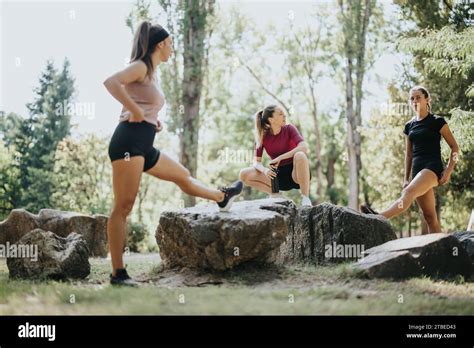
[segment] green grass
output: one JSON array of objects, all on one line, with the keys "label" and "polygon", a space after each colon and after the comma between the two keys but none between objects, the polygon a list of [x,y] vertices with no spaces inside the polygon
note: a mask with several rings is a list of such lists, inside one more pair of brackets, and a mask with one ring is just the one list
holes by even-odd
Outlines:
[{"label": "green grass", "polygon": [[[90,277],[83,281],[64,282],[48,281],[41,282],[10,280],[4,259],[0,261],[0,315],[80,314],[144,315],[217,314],[229,315],[236,314],[368,315],[411,315],[428,314],[451,315],[474,315],[474,282],[457,278],[450,281],[435,280],[428,278],[414,278],[404,281],[369,280],[358,277],[347,264],[318,267],[309,266],[271,267],[246,266],[220,274],[197,274],[187,271],[175,273],[160,270],[158,256],[146,256],[135,255],[126,260],[128,271],[144,284],[137,289],[111,287],[108,283],[110,260],[91,258],[92,271]],[[183,294],[185,303],[179,302]],[[76,303],[70,303],[73,296]]]}]

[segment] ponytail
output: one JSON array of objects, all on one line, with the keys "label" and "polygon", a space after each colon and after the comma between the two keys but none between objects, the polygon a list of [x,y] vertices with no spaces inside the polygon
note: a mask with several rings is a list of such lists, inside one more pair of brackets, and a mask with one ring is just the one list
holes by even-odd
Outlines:
[{"label": "ponytail", "polygon": [[159,24],[153,25],[148,21],[144,21],[140,23],[134,37],[132,50],[130,62],[141,60],[146,64],[147,68],[147,75],[150,79],[154,72],[154,67],[151,59],[151,55],[154,51],[157,44],[167,38],[170,34],[163,28]]},{"label": "ponytail", "polygon": [[263,143],[263,139],[264,131],[262,124],[263,110],[259,110],[255,115],[256,121],[256,129],[255,138],[257,146],[258,147]]},{"label": "ponytail", "polygon": [[258,147],[262,145],[265,134],[270,128],[270,124],[268,119],[272,117],[274,112],[277,107],[276,105],[269,105],[255,114],[255,138],[257,146]]}]

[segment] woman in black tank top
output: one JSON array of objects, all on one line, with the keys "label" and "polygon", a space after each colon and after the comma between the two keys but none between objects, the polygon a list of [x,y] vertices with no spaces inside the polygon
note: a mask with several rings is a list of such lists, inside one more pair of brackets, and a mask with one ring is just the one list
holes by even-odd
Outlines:
[{"label": "woman in black tank top", "polygon": [[[380,214],[389,219],[408,209],[415,199],[422,212],[430,233],[442,232],[441,231],[435,207],[435,198],[433,188],[448,183],[458,157],[459,148],[444,118],[436,116],[431,113],[431,99],[428,91],[423,86],[414,86],[410,92],[410,104],[417,115],[405,125],[404,130],[406,146],[405,159],[405,175],[401,197]],[[446,168],[442,160],[440,148],[441,135],[451,148],[451,154]],[[361,212],[369,214],[379,214],[366,205],[361,205]]]}]

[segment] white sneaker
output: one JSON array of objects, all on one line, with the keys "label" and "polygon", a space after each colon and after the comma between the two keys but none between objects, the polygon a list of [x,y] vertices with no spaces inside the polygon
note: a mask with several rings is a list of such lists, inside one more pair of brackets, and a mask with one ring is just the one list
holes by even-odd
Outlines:
[{"label": "white sneaker", "polygon": [[301,206],[312,206],[312,204],[309,198],[310,197],[304,196],[302,196]]}]

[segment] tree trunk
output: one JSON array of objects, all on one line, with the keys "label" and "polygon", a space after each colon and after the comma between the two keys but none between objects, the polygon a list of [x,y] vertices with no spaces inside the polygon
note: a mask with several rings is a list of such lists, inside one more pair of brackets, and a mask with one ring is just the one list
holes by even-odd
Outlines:
[{"label": "tree trunk", "polygon": [[317,187],[316,191],[317,197],[317,202],[321,202],[320,201],[322,197],[323,177],[322,167],[321,144],[321,140],[319,128],[319,123],[317,115],[317,105],[316,98],[314,94],[314,88],[310,83],[310,88],[312,103],[312,113],[314,125],[315,141],[315,147],[316,169],[316,175]]},{"label": "tree trunk", "polygon": [[334,184],[335,174],[335,165],[337,158],[338,157],[328,156],[327,171],[326,170],[327,189],[330,190]]},{"label": "tree trunk", "polygon": [[355,134],[356,132],[356,119],[354,114],[353,101],[353,90],[352,67],[352,61],[349,57],[347,60],[347,65],[345,70],[346,80],[346,106],[347,128],[347,145],[349,180],[349,193],[348,206],[353,209],[358,209],[359,202],[358,198],[359,194],[359,177],[357,151],[357,146]]},{"label": "tree trunk", "polygon": [[[182,129],[180,135],[180,161],[190,172],[195,178],[197,171],[199,124],[200,101],[202,90],[204,57],[206,34],[206,18],[209,13],[213,11],[213,1],[197,1],[187,0],[183,2],[184,7],[183,30],[183,57],[182,104],[179,111],[183,113],[182,122]],[[185,207],[195,205],[195,197],[184,194]]]},{"label": "tree trunk", "polygon": [[[361,125],[361,114],[362,92],[364,73],[366,36],[371,12],[372,0],[365,0],[365,5],[362,13],[362,0],[354,1],[348,1],[338,0],[343,22],[344,52],[344,56],[346,64],[345,70],[346,98],[347,138],[349,180],[349,189],[348,206],[353,209],[358,209],[359,203],[359,175],[361,168],[361,136],[358,129]],[[352,77],[355,72],[355,81]],[[354,90],[355,92],[355,106],[354,103]]]}]

